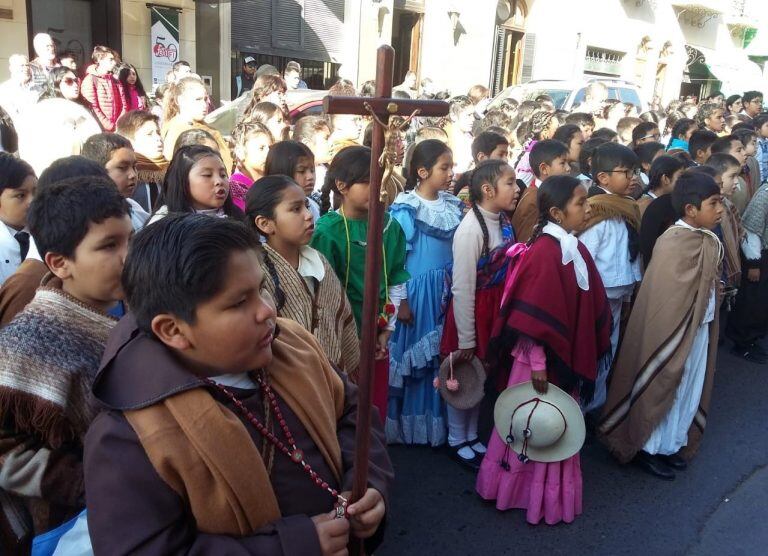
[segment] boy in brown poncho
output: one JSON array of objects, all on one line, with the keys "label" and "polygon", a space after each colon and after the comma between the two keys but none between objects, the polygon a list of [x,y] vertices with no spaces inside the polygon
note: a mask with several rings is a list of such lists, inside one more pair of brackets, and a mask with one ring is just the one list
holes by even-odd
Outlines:
[{"label": "boy in brown poncho", "polygon": [[622,462],[636,461],[645,471],[667,480],[674,479],[674,469],[685,469],[687,462],[697,449],[705,426],[714,374],[717,343],[717,305],[723,249],[719,239],[711,230],[721,221],[723,210],[720,190],[714,179],[704,173],[688,171],[681,176],[672,195],[672,203],[681,218],[658,239],[625,332],[632,341],[623,343],[617,358],[599,431],[614,456]]}]

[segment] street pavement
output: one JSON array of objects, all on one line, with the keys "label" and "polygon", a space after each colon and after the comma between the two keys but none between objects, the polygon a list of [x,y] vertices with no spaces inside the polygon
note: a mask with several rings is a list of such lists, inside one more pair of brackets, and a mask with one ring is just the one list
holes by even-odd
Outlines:
[{"label": "street pavement", "polygon": [[386,540],[376,556],[484,555],[634,555],[739,556],[768,555],[768,396],[768,366],[749,365],[721,348],[708,424],[700,451],[687,470],[679,473],[674,481],[668,482],[651,477],[632,465],[619,466],[598,442],[590,439],[582,451],[582,468],[584,483],[583,513],[571,524],[530,526],[521,510],[497,511],[492,503],[481,500],[474,492],[474,475],[453,462],[444,451],[423,447],[391,446],[391,454],[397,474]]}]

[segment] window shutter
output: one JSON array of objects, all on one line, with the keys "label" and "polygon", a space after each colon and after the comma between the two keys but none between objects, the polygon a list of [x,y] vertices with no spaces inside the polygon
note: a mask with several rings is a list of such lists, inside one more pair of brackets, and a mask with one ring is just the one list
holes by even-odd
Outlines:
[{"label": "window shutter", "polygon": [[276,48],[285,49],[298,50],[303,47],[303,42],[304,0],[272,0],[272,46]]},{"label": "window shutter", "polygon": [[344,7],[344,0],[304,0],[305,6],[305,16],[304,49],[314,57],[323,60],[336,62],[340,61],[343,49],[345,12]]},{"label": "window shutter", "polygon": [[231,8],[231,38],[234,48],[241,51],[253,51],[262,50],[271,46],[272,14],[272,0],[242,0],[238,2],[233,2]]},{"label": "window shutter", "polygon": [[524,37],[523,56],[521,75],[521,83],[526,83],[532,79],[532,72],[535,54],[536,37],[535,33],[526,33]]}]

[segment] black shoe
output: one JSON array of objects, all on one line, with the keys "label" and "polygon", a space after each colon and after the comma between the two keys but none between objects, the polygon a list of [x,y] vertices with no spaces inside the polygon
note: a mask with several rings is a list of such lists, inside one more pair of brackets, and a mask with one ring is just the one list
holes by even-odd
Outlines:
[{"label": "black shoe", "polygon": [[675,474],[673,470],[663,462],[655,456],[643,451],[638,452],[633,461],[636,465],[648,473],[661,479],[670,481],[675,479]]},{"label": "black shoe", "polygon": [[473,451],[474,457],[468,460],[457,453],[464,447],[469,445],[465,443],[454,447],[448,446],[450,457],[464,467],[475,472],[479,470],[482,459],[483,457]]},{"label": "black shoe", "polygon": [[760,364],[764,364],[768,363],[768,357],[760,353],[752,347],[741,347],[735,346],[731,351],[731,353],[751,363]]},{"label": "black shoe", "polygon": [[479,440],[479,436],[474,439],[468,441],[465,445],[469,447],[475,454],[479,456],[480,459],[482,459],[487,451],[487,445],[486,447],[486,451],[482,452],[475,450],[473,446],[478,443],[482,444],[483,443]]},{"label": "black shoe", "polygon": [[671,455],[658,455],[657,458],[659,459],[669,467],[675,470],[683,470],[687,469],[688,465],[687,461],[677,454],[673,454]]}]

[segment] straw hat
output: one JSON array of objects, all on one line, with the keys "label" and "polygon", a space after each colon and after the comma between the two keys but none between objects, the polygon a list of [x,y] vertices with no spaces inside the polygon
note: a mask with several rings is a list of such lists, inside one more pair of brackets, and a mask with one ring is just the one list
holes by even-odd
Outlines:
[{"label": "straw hat", "polygon": [[530,381],[510,387],[501,393],[495,405],[494,414],[495,427],[499,435],[518,454],[518,459],[524,463],[528,460],[545,463],[563,461],[576,454],[583,445],[585,438],[585,422],[580,408],[576,400],[559,388],[549,383],[547,394],[538,394]]},{"label": "straw hat", "polygon": [[440,366],[439,376],[435,381],[435,387],[439,389],[442,396],[446,403],[457,409],[469,409],[475,407],[482,399],[484,395],[484,384],[486,377],[485,369],[478,358],[474,357],[470,360],[460,360],[455,358],[455,352],[448,356]]}]

